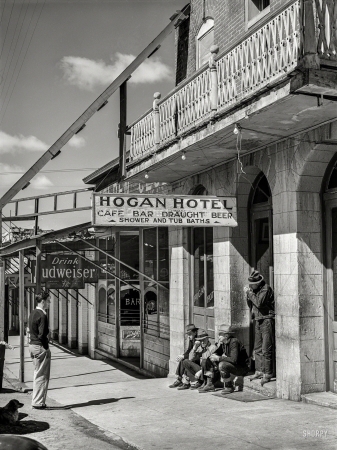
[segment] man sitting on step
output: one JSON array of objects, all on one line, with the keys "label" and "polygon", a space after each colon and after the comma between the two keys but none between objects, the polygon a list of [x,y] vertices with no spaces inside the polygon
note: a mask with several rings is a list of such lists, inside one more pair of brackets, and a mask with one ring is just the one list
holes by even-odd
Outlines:
[{"label": "man sitting on step", "polygon": [[[195,389],[199,387],[203,384],[203,380],[198,377],[201,375],[201,367],[206,360],[215,352],[217,348],[209,339],[209,335],[205,330],[199,329],[197,335],[195,339],[195,343],[190,354],[190,358],[188,361],[187,359],[183,361],[183,366],[185,370],[182,381],[183,385],[177,388],[179,390],[183,390],[188,389],[191,387]],[[191,386],[191,379],[198,378],[195,384]]]},{"label": "man sitting on step", "polygon": [[234,385],[232,379],[236,378],[236,385],[239,391],[243,391],[243,378],[248,372],[248,355],[242,343],[236,338],[232,327],[225,325],[221,325],[218,333],[219,337],[218,342],[219,345],[217,349],[205,362],[203,369],[203,378],[207,380],[207,384],[199,389],[199,393],[205,393],[215,391],[214,380],[216,377],[218,370],[225,388],[220,393],[224,395],[234,392]]},{"label": "man sitting on step", "polygon": [[186,327],[186,334],[188,337],[188,347],[185,352],[184,354],[180,355],[177,356],[176,360],[178,364],[176,371],[176,381],[172,384],[168,386],[171,388],[175,388],[181,386],[182,386],[182,378],[184,374],[184,370],[183,362],[184,360],[188,360],[192,349],[195,343],[195,340],[197,333],[198,330],[194,324],[188,324]]}]

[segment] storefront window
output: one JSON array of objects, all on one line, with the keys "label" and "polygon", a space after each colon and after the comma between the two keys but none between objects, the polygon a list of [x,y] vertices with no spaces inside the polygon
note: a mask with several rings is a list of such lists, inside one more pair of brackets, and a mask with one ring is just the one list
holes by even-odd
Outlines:
[{"label": "storefront window", "polygon": [[145,278],[144,280],[144,332],[150,335],[163,337],[169,339],[169,263],[168,240],[168,232],[167,228],[150,228],[144,230],[143,235],[144,269],[144,273],[148,276],[161,283],[165,287],[161,287]]},{"label": "storefront window", "polygon": [[192,241],[194,261],[193,285],[194,289],[193,296],[193,300],[194,306],[199,307],[214,308],[214,287],[213,264],[213,228],[195,228],[193,231],[193,237]]},{"label": "storefront window", "polygon": [[[139,234],[120,234],[120,260],[126,263],[129,267],[120,263],[120,278],[128,282],[136,288],[139,288],[139,275],[137,271],[139,270]],[[128,284],[121,282],[120,285],[120,324],[123,326],[140,326],[140,295],[138,290],[133,288]]]},{"label": "storefront window", "polygon": [[[99,248],[106,253],[99,252],[99,263],[103,270],[100,271],[99,279],[98,304],[97,318],[101,322],[115,324],[115,277],[110,273],[115,273],[115,261],[106,254],[115,255],[115,236],[113,235],[103,239],[99,239]],[[109,273],[104,270],[105,268]]]}]

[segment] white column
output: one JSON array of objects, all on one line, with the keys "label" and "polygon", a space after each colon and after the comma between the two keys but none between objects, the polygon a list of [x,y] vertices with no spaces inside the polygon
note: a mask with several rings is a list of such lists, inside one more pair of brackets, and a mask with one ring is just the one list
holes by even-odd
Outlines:
[{"label": "white column", "polygon": [[77,294],[76,290],[72,289],[71,288],[68,292],[68,347],[71,348],[76,348],[77,346]]},{"label": "white column", "polygon": [[88,285],[86,284],[84,289],[79,289],[78,302],[78,349],[81,354],[88,354],[88,303],[86,299],[88,298]]},{"label": "white column", "polygon": [[59,291],[59,333],[58,337],[60,345],[61,344],[65,344],[67,341],[67,290],[61,289]]}]

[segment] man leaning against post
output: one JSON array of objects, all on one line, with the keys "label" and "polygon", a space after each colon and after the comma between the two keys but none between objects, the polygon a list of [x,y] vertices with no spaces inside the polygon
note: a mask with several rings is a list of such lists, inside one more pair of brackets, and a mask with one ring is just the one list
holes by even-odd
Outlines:
[{"label": "man leaning against post", "polygon": [[274,334],[275,330],[274,325],[275,313],[274,294],[272,288],[265,282],[264,278],[258,271],[254,270],[248,279],[250,285],[244,287],[244,291],[247,297],[247,303],[252,313],[252,317],[255,321],[255,337],[254,344],[255,366],[255,373],[249,380],[257,379],[261,379],[261,385],[270,382],[274,372],[273,361],[275,338]]},{"label": "man leaning against post", "polygon": [[184,354],[180,355],[177,356],[176,360],[178,364],[176,371],[176,380],[173,384],[169,385],[170,388],[174,388],[182,386],[182,380],[184,373],[185,369],[183,365],[183,361],[190,358],[189,357],[190,353],[194,345],[198,329],[194,324],[188,324],[186,327],[186,334],[188,337],[188,347],[186,350]]},{"label": "man leaning against post", "polygon": [[46,399],[50,375],[51,357],[51,353],[49,347],[49,341],[48,337],[49,333],[49,329],[47,311],[50,305],[50,296],[48,292],[42,292],[41,294],[37,294],[36,297],[37,306],[31,313],[29,317],[29,352],[34,364],[34,374],[32,400],[32,408],[37,409],[46,409]]}]

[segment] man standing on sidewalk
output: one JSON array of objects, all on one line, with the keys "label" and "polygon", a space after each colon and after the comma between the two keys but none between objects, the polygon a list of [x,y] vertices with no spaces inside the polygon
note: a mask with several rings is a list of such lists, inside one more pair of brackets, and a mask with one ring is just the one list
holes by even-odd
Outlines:
[{"label": "man standing on sidewalk", "polygon": [[274,334],[274,320],[275,314],[274,309],[274,294],[272,288],[266,284],[263,277],[258,271],[254,270],[248,279],[250,285],[243,287],[247,297],[247,303],[252,313],[252,317],[255,321],[255,339],[254,343],[255,365],[256,372],[249,380],[261,379],[261,386],[270,381],[273,375],[273,365],[274,345],[275,341]]},{"label": "man standing on sidewalk", "polygon": [[48,341],[49,330],[47,312],[46,311],[50,305],[50,296],[48,292],[44,292],[36,296],[37,307],[31,312],[29,319],[29,331],[30,335],[29,342],[29,352],[34,364],[34,374],[32,400],[32,407],[35,409],[46,409],[46,399],[50,375],[51,356]]}]

